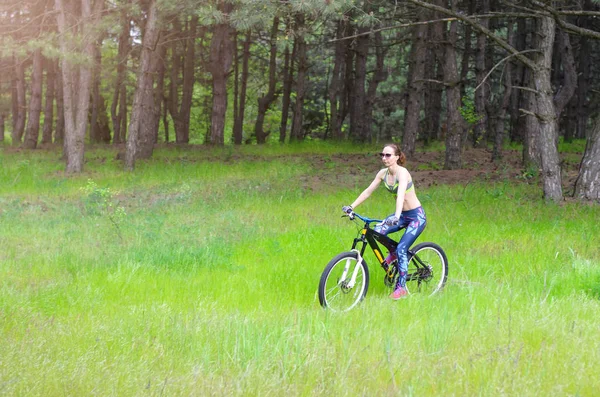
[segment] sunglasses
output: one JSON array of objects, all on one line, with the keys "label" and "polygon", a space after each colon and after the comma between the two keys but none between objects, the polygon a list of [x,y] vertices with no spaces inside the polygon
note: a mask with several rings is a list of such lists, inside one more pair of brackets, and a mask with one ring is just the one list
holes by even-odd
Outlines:
[{"label": "sunglasses", "polygon": [[381,157],[384,157],[389,158],[393,156],[395,154],[387,153],[379,153],[380,158]]}]

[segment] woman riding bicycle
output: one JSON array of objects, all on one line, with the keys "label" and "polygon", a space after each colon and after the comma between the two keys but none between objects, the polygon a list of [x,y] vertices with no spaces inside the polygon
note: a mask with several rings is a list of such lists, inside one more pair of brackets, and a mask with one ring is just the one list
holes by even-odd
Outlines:
[{"label": "woman riding bicycle", "polygon": [[408,293],[405,286],[408,267],[408,250],[425,228],[426,224],[426,216],[416,195],[411,175],[404,166],[406,159],[405,155],[396,144],[386,144],[380,154],[383,163],[385,167],[378,172],[373,181],[356,199],[351,205],[341,208],[346,213],[350,213],[370,196],[383,180],[385,188],[396,197],[396,205],[395,212],[384,220],[380,233],[388,234],[396,232],[402,228],[407,228],[398,244],[396,253],[390,253],[386,259],[386,263],[390,264],[397,256],[397,263],[399,275],[395,289],[389,297],[395,300],[405,297]]}]

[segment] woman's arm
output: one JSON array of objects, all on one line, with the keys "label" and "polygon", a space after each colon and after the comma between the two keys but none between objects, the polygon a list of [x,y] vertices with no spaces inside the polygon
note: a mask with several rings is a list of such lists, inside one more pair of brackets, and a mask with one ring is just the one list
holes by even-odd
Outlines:
[{"label": "woman's arm", "polygon": [[401,167],[398,177],[398,185],[396,206],[395,215],[397,219],[399,219],[403,209],[406,190],[409,178],[409,174],[407,170]]},{"label": "woman's arm", "polygon": [[379,185],[381,183],[383,174],[386,171],[383,169],[378,172],[376,176],[369,186],[361,193],[351,205],[353,209],[360,205],[360,204],[366,200]]}]

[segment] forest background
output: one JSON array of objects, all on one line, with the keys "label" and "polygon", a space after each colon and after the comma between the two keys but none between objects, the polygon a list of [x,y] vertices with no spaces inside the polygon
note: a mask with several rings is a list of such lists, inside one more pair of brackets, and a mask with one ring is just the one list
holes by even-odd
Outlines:
[{"label": "forest background", "polygon": [[151,157],[156,143],[234,145],[300,141],[310,139],[362,142],[399,141],[409,157],[414,155],[417,143],[444,142],[444,169],[458,169],[463,163],[463,149],[468,146],[490,146],[493,160],[500,160],[504,143],[523,144],[522,167],[540,173],[544,198],[557,202],[563,199],[561,163],[556,146],[561,138],[568,142],[575,138],[589,140],[572,194],[587,201],[599,199],[598,125],[593,122],[597,107],[596,70],[598,6],[594,0],[547,2],[534,0],[510,3],[491,0],[451,1],[260,1],[148,1],[40,0],[4,2],[0,11],[2,38],[0,60],[0,140],[9,129],[11,145],[29,150],[45,144],[63,143],[67,173],[83,171],[86,142],[126,144],[121,154],[126,169],[133,169],[138,159]]},{"label": "forest background", "polygon": [[[598,241],[600,154],[597,65],[600,9],[596,1],[407,0],[403,1],[192,1],[6,0],[0,3],[0,288],[0,393],[8,395],[130,395],[134,394],[209,395],[541,395],[595,395],[598,389],[600,278]],[[430,223],[420,240],[438,242],[449,256],[449,278],[444,292],[429,298],[415,295],[397,304],[390,302],[374,257],[366,256],[372,280],[366,300],[353,312],[340,316],[319,308],[316,289],[323,267],[337,253],[349,249],[355,230],[338,212],[368,184],[381,163],[375,155],[387,141],[400,142]],[[389,213],[390,196],[378,191],[360,210],[374,217]]]}]

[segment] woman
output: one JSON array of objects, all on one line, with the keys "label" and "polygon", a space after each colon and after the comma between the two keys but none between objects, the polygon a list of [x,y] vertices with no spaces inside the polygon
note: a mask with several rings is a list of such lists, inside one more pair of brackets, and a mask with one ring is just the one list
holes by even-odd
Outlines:
[{"label": "woman", "polygon": [[383,163],[385,167],[379,171],[373,181],[356,199],[350,206],[345,206],[341,209],[348,214],[367,199],[382,181],[390,193],[395,194],[396,200],[395,212],[384,220],[380,233],[387,234],[395,232],[405,227],[406,229],[398,244],[396,253],[390,253],[386,259],[386,263],[390,264],[397,256],[399,277],[394,291],[389,297],[395,300],[405,297],[408,293],[405,286],[408,267],[408,250],[425,228],[426,224],[426,216],[416,195],[411,175],[404,166],[406,159],[397,144],[386,144],[380,154]]}]

